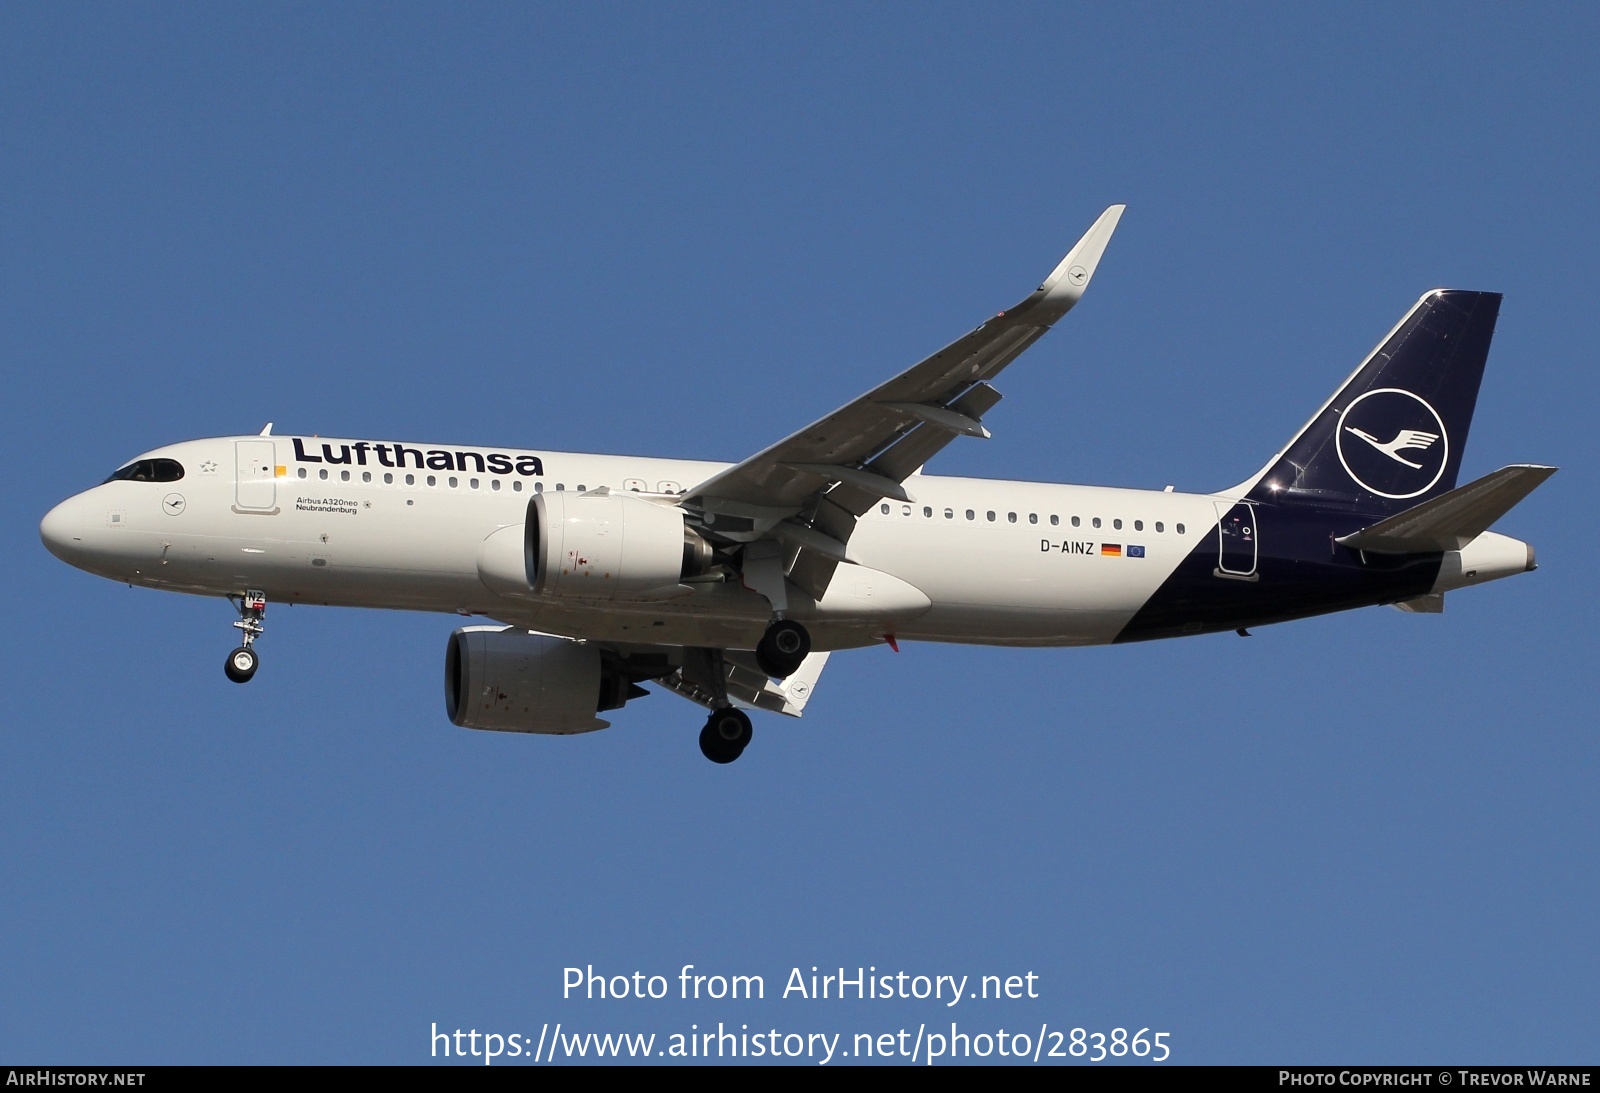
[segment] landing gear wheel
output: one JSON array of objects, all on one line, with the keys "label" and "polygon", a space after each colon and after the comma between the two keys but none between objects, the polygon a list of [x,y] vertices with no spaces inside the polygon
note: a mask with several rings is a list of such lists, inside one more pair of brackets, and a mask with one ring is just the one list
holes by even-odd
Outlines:
[{"label": "landing gear wheel", "polygon": [[225,662],[225,673],[231,681],[241,684],[249,681],[258,669],[258,658],[253,649],[253,644],[264,631],[264,614],[267,606],[265,593],[258,590],[248,590],[243,595],[227,597],[242,617],[232,625],[243,633],[243,644],[232,651]]},{"label": "landing gear wheel", "polygon": [[748,716],[741,711],[731,707],[714,711],[701,731],[699,738],[700,748],[707,759],[719,764],[731,763],[741,755],[753,736],[752,726]]},{"label": "landing gear wheel", "polygon": [[252,649],[242,646],[232,651],[225,662],[225,673],[230,681],[241,684],[248,682],[256,672],[259,663],[258,658]]},{"label": "landing gear wheel", "polygon": [[799,622],[783,619],[771,623],[756,649],[756,658],[763,671],[773,678],[783,679],[795,672],[810,652],[811,642],[807,630]]}]

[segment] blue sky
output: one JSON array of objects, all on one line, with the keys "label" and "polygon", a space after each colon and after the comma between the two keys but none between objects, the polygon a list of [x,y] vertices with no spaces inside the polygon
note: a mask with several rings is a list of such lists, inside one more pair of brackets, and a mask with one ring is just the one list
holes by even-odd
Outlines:
[{"label": "blue sky", "polygon": [[[852,1035],[958,1020],[964,1028],[1154,1028],[1183,1062],[1594,1062],[1600,964],[1593,538],[1597,200],[1595,13],[1585,6],[798,6],[30,6],[0,9],[0,345],[7,714],[0,748],[0,1059],[57,1062],[423,1062],[431,1025],[536,1034],[541,1024],[666,1035],[717,1022]],[[38,517],[138,452],[179,439],[260,429],[736,460],[835,407],[1021,298],[1109,202],[1130,206],[1085,303],[1003,377],[991,441],[953,444],[930,472],[1206,490],[1259,468],[1421,293],[1440,284],[1507,294],[1462,474],[1530,460],[1564,468],[1499,527],[1538,546],[1539,573],[1452,595],[1442,618],[1375,609],[1226,636],[1077,652],[910,646],[837,655],[802,723],[758,719],[756,746],[725,770],[697,754],[698,710],[665,694],[631,705],[604,734],[554,740],[468,732],[447,723],[438,677],[452,618],[306,608],[270,613],[261,674],[245,689],[222,678],[232,619],[226,604],[120,587],[62,566],[38,544]],[[1038,974],[1040,998],[950,1010],[928,1003],[776,1000],[789,969],[815,965],[932,974]],[[685,965],[767,978],[762,1004],[562,1000],[564,966],[674,975]]]}]

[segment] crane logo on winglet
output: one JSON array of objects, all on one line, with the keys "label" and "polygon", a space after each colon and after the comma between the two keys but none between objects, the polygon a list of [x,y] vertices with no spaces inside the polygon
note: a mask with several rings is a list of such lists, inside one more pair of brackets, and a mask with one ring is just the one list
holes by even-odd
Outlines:
[{"label": "crane logo on winglet", "polygon": [[[1336,447],[1341,464],[1355,483],[1376,496],[1391,499],[1406,499],[1422,495],[1439,483],[1449,459],[1449,438],[1442,417],[1429,402],[1412,392],[1397,388],[1381,388],[1365,392],[1354,400],[1341,412],[1336,431]],[[1364,443],[1348,441],[1351,436]]]}]

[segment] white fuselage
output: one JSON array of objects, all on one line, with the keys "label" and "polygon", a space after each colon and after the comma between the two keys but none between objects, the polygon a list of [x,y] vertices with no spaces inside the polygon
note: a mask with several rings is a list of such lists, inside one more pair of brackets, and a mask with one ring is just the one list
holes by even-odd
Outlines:
[{"label": "white fuselage", "polygon": [[[752,648],[771,617],[768,601],[735,583],[703,586],[678,598],[640,602],[565,602],[486,582],[481,572],[486,541],[500,529],[522,525],[536,490],[609,490],[674,495],[723,471],[725,464],[700,461],[288,437],[230,437],[179,443],[146,454],[181,463],[184,477],[173,482],[111,481],[71,498],[46,517],[46,540],[73,565],[122,582],[198,594],[233,595],[259,588],[273,601],[420,610],[484,616],[545,632],[608,642]],[[849,542],[849,561],[819,603],[800,596],[789,612],[810,627],[817,649],[842,648],[894,638],[1015,645],[1082,645],[1109,642],[1205,535],[1214,538],[1222,496],[916,475],[904,484],[913,503],[884,501],[863,516]],[[406,466],[393,465],[402,447]]]}]

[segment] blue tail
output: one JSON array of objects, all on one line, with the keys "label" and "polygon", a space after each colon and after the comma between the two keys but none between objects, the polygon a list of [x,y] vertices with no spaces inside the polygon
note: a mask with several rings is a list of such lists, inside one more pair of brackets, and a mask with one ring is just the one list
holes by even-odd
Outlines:
[{"label": "blue tail", "polygon": [[1496,293],[1437,289],[1423,296],[1354,374],[1256,480],[1248,495],[1251,500],[1281,504],[1303,503],[1382,515],[1397,513],[1454,488],[1502,298]]}]

